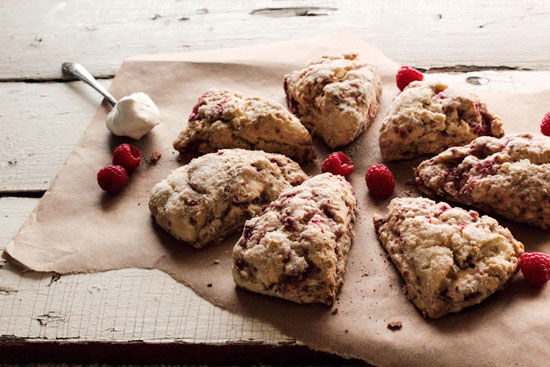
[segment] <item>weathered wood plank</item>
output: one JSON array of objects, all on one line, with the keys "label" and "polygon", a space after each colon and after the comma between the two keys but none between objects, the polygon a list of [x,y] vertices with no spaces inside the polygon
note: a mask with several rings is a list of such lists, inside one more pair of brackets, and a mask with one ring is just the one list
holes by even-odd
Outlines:
[{"label": "weathered wood plank", "polygon": [[[3,173],[0,177],[0,193],[20,191],[41,191],[46,190],[91,119],[101,99],[97,93],[82,83],[0,83],[0,99],[5,103],[0,113],[0,169]],[[528,91],[547,88],[550,84],[550,72],[522,72],[518,71],[508,72],[485,71],[481,72],[450,74],[430,74],[429,78],[438,78],[458,88],[467,88],[472,90],[489,89]],[[102,80],[106,86],[111,80]],[[478,85],[466,81],[476,82],[479,77]]]},{"label": "weathered wood plank", "polygon": [[95,76],[112,76],[125,57],[141,53],[188,51],[240,46],[269,41],[309,37],[344,29],[351,30],[398,62],[424,68],[464,65],[541,69],[550,69],[550,41],[547,22],[550,11],[550,3],[543,0],[509,1],[505,2],[469,0],[453,2],[428,2],[421,0],[401,1],[397,0],[373,1],[346,0],[338,1],[323,0],[319,1],[264,0],[251,2],[202,0],[125,1],[96,0],[92,2],[47,0],[37,1],[4,0],[0,4],[0,43],[4,47],[0,56],[0,80],[61,78],[59,66],[69,59],[83,63]]},{"label": "weathered wood plank", "polygon": [[[0,98],[2,105],[0,112],[0,179],[0,192],[20,192],[45,190],[81,136],[102,99],[100,95],[88,86],[80,82],[68,83],[0,83]],[[100,81],[106,86],[110,85],[110,80]]]},{"label": "weathered wood plank", "polygon": [[[20,339],[81,341],[113,341],[122,342],[141,341],[221,344],[233,342],[261,342],[272,345],[294,343],[293,339],[285,336],[271,326],[255,320],[235,315],[216,307],[194,294],[192,290],[175,281],[164,273],[154,270],[127,269],[94,274],[83,274],[60,276],[49,273],[20,273],[10,265],[2,261],[0,265],[0,337]],[[36,205],[39,199],[0,197],[0,253]]]}]

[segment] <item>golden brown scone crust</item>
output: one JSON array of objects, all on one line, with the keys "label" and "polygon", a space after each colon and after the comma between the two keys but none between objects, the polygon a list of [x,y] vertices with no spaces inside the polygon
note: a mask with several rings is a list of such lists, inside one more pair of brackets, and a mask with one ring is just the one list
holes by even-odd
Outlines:
[{"label": "golden brown scone crust", "polygon": [[325,173],[309,179],[299,186],[287,190],[259,216],[247,221],[240,239],[233,249],[233,276],[237,285],[251,291],[282,298],[300,303],[318,303],[333,304],[336,296],[344,281],[345,267],[353,236],[356,202],[351,185],[341,176]]},{"label": "golden brown scone crust", "polygon": [[452,312],[458,312],[465,308],[479,303],[504,286],[508,280],[517,270],[518,261],[524,250],[522,243],[514,239],[509,230],[499,225],[497,221],[487,216],[480,217],[478,213],[451,206],[443,202],[438,203],[424,198],[397,198],[390,201],[389,214],[385,217],[374,214],[374,224],[380,241],[404,279],[406,296],[429,318],[438,318]]}]

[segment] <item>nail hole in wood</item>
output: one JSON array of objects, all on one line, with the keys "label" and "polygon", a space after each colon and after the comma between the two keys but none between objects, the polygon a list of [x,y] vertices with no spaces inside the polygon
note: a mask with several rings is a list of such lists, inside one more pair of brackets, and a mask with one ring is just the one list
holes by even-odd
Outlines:
[{"label": "nail hole in wood", "polygon": [[466,82],[472,85],[485,85],[489,83],[489,79],[488,79],[484,77],[475,76],[471,76],[466,78]]}]

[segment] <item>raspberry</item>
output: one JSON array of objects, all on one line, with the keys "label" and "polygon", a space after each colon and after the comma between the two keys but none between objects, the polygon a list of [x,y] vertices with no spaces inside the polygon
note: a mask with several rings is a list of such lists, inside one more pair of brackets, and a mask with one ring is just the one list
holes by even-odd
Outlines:
[{"label": "raspberry", "polygon": [[544,285],[550,278],[550,255],[536,252],[530,253],[525,253],[520,257],[519,266],[522,272],[524,278],[532,285],[539,287]]},{"label": "raspberry", "polygon": [[385,165],[381,164],[375,164],[368,169],[365,176],[367,186],[370,192],[376,197],[385,198],[391,195],[394,191],[395,185],[394,177],[392,173]]},{"label": "raspberry", "polygon": [[321,173],[329,172],[336,175],[340,175],[345,177],[349,175],[354,172],[354,166],[352,160],[348,157],[342,152],[338,151],[333,153],[328,156],[322,164],[321,169]]},{"label": "raspberry", "polygon": [[123,166],[115,165],[114,165],[104,167],[98,172],[97,177],[98,183],[101,188],[105,191],[112,193],[117,193],[123,189],[128,182],[128,176],[126,171]]},{"label": "raspberry", "polygon": [[407,87],[412,81],[422,81],[424,78],[423,74],[417,70],[408,66],[402,66],[398,71],[396,75],[396,83],[398,87],[401,91]]},{"label": "raspberry", "polygon": [[543,118],[540,126],[542,134],[546,136],[550,136],[550,112],[543,117]]},{"label": "raspberry", "polygon": [[130,173],[141,164],[142,158],[140,151],[134,146],[130,144],[122,144],[115,148],[113,155],[113,164],[121,166],[125,168],[128,173]]}]

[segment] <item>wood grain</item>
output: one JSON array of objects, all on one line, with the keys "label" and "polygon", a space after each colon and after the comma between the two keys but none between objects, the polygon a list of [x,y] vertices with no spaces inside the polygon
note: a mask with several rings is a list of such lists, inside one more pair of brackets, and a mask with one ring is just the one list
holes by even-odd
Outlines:
[{"label": "wood grain", "polygon": [[[101,97],[89,87],[80,82],[69,83],[0,83],[0,100],[4,101],[4,107],[0,112],[0,169],[3,173],[0,177],[0,194],[19,192],[36,193],[47,189],[93,116]],[[547,88],[550,83],[550,72],[529,72],[513,71],[509,72],[484,71],[480,72],[449,74],[430,74],[428,78],[439,79],[456,87],[470,90],[493,89],[516,91],[528,91]],[[104,85],[109,85],[111,80],[103,80]]]},{"label": "wood grain", "polygon": [[421,0],[362,1],[358,0],[332,1],[328,0],[314,1],[269,0],[245,1],[185,0],[145,1],[120,0],[68,1],[46,0],[35,2],[16,0],[5,0],[0,3],[0,43],[3,47],[0,57],[0,80],[48,80],[61,78],[59,67],[62,62],[71,60],[83,63],[95,76],[112,77],[123,59],[134,54],[199,50],[249,45],[256,43],[309,37],[344,29],[351,30],[397,62],[423,68],[467,66],[533,69],[548,69],[550,60],[550,40],[546,25],[550,10],[550,2],[542,0],[510,1],[505,2],[469,0],[450,2],[429,2]]},{"label": "wood grain", "polygon": [[[2,104],[0,111],[0,175],[0,194],[43,191],[48,188],[50,183],[81,136],[96,110],[102,99],[100,95],[82,82],[69,82],[67,83],[0,83],[0,100]],[[110,80],[100,81],[106,86],[110,85]]]},{"label": "wood grain", "polygon": [[[90,341],[106,341],[129,342],[136,341],[222,344],[242,342],[260,342],[272,345],[296,343],[294,339],[287,337],[269,325],[259,321],[232,314],[213,305],[194,294],[192,290],[178,283],[166,274],[156,270],[127,269],[94,274],[59,275],[48,273],[20,273],[10,264],[0,261],[0,337],[4,339],[61,340],[77,342]],[[0,197],[0,253],[36,205],[39,199]]]}]

